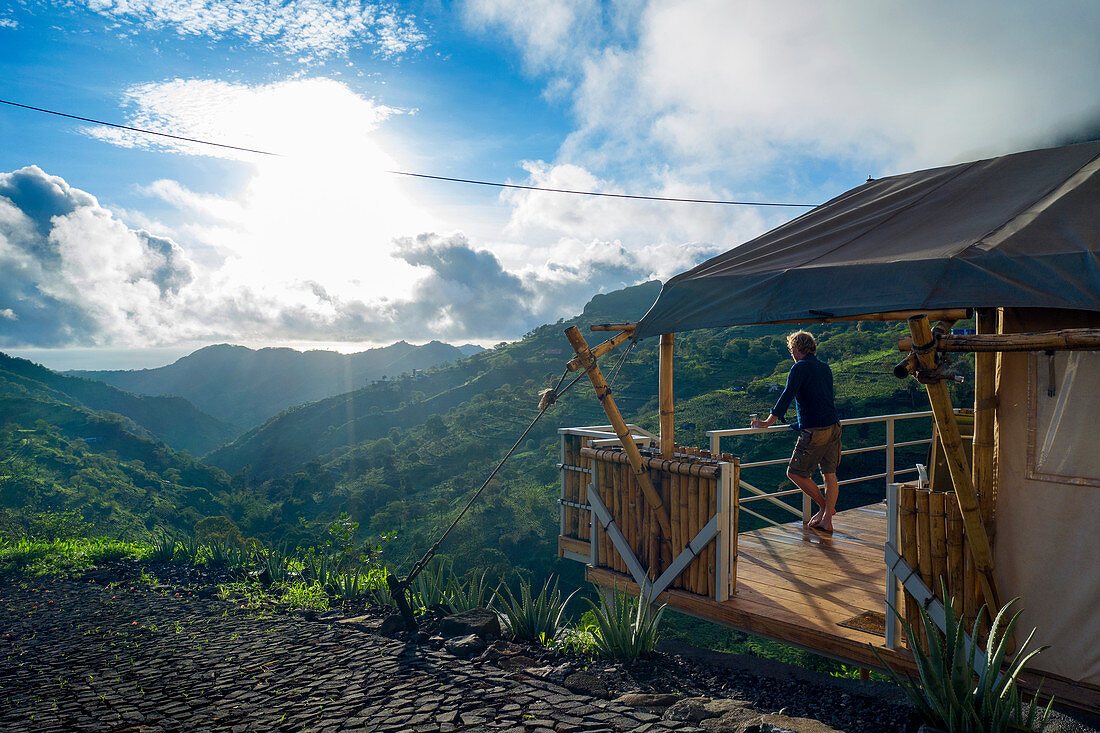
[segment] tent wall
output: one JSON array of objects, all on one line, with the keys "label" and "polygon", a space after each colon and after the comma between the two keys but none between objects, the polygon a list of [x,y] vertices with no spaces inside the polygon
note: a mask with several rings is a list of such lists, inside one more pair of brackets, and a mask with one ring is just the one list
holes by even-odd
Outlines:
[{"label": "tent wall", "polygon": [[[1033,661],[1033,668],[1100,686],[1100,545],[1097,536],[1097,521],[1100,516],[1100,482],[1087,475],[1092,469],[1088,463],[1071,467],[1058,477],[1036,470],[1037,451],[1044,441],[1043,426],[1035,424],[1046,407],[1042,401],[1058,402],[1067,354],[1056,355],[1056,395],[1049,395],[1049,356],[1032,353],[1002,353],[996,393],[998,397],[996,441],[997,467],[994,563],[1003,598],[1019,597],[1021,643],[1033,626],[1037,628],[1036,642],[1052,646]],[[1100,314],[1032,309],[1004,309],[1004,332],[1036,331],[1075,327],[1100,327]],[[1058,436],[1058,450],[1088,457],[1097,452],[1097,426],[1100,420],[1093,419],[1090,429],[1068,434],[1064,429]],[[1082,401],[1095,406],[1094,417],[1100,413],[1100,373],[1083,375],[1072,397],[1080,411]],[[1100,354],[1087,353],[1081,367],[1095,370]]]}]

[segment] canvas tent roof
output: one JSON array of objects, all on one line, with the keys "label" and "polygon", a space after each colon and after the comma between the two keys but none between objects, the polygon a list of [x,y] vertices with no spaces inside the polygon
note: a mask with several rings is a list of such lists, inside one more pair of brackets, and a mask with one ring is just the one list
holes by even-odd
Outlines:
[{"label": "canvas tent roof", "polygon": [[870,181],[761,236],[670,279],[634,332],[639,338],[691,329],[908,310],[966,307],[1046,307],[1100,311],[1100,142],[1089,142],[937,168]]}]

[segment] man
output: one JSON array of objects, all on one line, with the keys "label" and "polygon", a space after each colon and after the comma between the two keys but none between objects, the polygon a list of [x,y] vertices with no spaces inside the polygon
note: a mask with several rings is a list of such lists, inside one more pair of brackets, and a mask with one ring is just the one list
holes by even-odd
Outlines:
[{"label": "man", "polygon": [[[795,402],[797,421],[790,427],[800,433],[788,467],[787,476],[802,491],[821,507],[805,525],[827,533],[833,532],[832,520],[839,492],[836,471],[841,455],[841,431],[834,405],[833,379],[831,369],[816,357],[817,346],[814,337],[805,330],[788,334],[787,345],[795,363],[789,372],[784,390],[766,420],[753,419],[751,427],[769,427],[782,420],[792,400]],[[820,466],[826,486],[824,496],[811,476],[813,470]]]}]

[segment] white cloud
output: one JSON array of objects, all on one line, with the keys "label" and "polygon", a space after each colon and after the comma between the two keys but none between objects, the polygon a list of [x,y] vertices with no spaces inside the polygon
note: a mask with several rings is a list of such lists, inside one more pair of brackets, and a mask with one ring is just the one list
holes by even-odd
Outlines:
[{"label": "white cloud", "polygon": [[[217,339],[258,343],[319,341],[388,342],[398,339],[458,338],[489,341],[511,338],[538,325],[578,311],[593,292],[611,290],[649,278],[648,256],[669,263],[668,251],[634,255],[615,242],[568,243],[549,258],[522,270],[508,270],[494,253],[476,247],[461,233],[398,238],[387,258],[414,272],[414,285],[404,297],[385,289],[340,290],[303,272],[256,276],[239,256],[213,267],[194,260],[176,241],[128,227],[90,195],[33,166],[0,176],[0,348],[87,346],[155,346]],[[309,247],[299,257],[309,258]]]},{"label": "white cloud", "polygon": [[287,53],[300,55],[303,61],[348,53],[352,49],[365,46],[382,56],[395,56],[423,48],[428,40],[413,16],[399,11],[391,5],[350,0],[82,0],[91,11],[118,21],[127,22],[152,30],[168,28],[183,36],[201,36],[215,39],[230,36],[267,48],[276,47]]},{"label": "white cloud", "polygon": [[[800,161],[838,161],[874,172],[895,172],[1051,144],[1100,126],[1100,45],[1095,44],[1095,29],[1100,26],[1100,5],[1088,0],[1039,5],[1026,2],[853,2],[843,3],[700,0],[692,3],[648,2],[640,13],[634,3],[610,11],[639,21],[632,40],[607,31],[602,39],[575,46],[569,34],[537,31],[558,27],[558,13],[535,5],[522,14],[484,11],[472,15],[515,42],[529,67],[547,74],[548,83],[560,90],[562,75],[574,82],[573,105],[579,124],[555,162],[579,164],[598,173],[625,160],[639,161],[633,172],[644,174],[649,161],[662,161],[683,174],[692,169],[700,179],[721,173],[728,182],[754,183],[769,179]],[[773,180],[773,190],[790,181]]]}]

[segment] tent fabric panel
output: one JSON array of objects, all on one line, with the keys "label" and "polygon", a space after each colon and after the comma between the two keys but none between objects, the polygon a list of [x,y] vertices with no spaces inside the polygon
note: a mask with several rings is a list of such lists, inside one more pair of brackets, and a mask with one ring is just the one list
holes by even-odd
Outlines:
[{"label": "tent fabric panel", "polygon": [[669,280],[634,332],[638,338],[690,329],[819,317],[811,311],[850,316],[882,311],[963,307],[1030,306],[1100,310],[1100,142],[1023,153],[896,176],[867,183],[798,218]]}]

